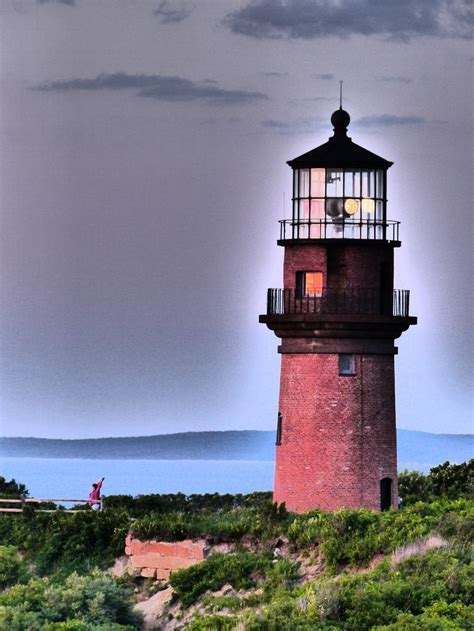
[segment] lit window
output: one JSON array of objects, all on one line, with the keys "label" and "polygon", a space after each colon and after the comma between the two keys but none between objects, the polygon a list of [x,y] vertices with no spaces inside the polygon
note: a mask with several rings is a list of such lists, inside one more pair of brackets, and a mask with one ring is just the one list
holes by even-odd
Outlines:
[{"label": "lit window", "polygon": [[297,272],[297,296],[301,298],[306,297],[321,297],[323,289],[323,272]]},{"label": "lit window", "polygon": [[350,375],[355,375],[355,368],[354,355],[350,354],[339,354],[338,359],[339,357],[339,375],[343,376]]}]

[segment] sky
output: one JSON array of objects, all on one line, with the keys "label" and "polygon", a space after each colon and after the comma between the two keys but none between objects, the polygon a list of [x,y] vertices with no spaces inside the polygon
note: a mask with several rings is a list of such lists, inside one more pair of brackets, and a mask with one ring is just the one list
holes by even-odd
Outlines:
[{"label": "sky", "polygon": [[282,248],[277,246],[278,220],[290,217],[291,171],[285,162],[325,142],[332,133],[329,117],[339,104],[339,80],[344,80],[344,107],[353,119],[348,132],[355,142],[395,163],[388,173],[388,215],[401,223],[402,247],[396,250],[395,287],[411,290],[411,312],[419,322],[399,339],[396,362],[397,426],[436,433],[473,433],[472,174],[472,5],[465,0],[190,0],[1,0],[0,101],[0,240],[1,280],[0,435],[62,438],[143,435],[188,431],[276,428],[280,360],[276,337],[257,320],[266,307],[266,288],[282,286]]}]

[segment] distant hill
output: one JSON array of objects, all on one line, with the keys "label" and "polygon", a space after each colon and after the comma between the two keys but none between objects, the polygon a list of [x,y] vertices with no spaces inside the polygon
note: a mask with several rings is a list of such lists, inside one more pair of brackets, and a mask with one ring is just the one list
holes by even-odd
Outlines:
[{"label": "distant hill", "polygon": [[[0,457],[73,458],[101,459],[212,460],[274,460],[275,434],[271,431],[246,431],[230,431],[192,432],[150,436],[69,440],[30,438],[0,438]],[[425,470],[447,460],[451,462],[462,462],[474,457],[474,435],[435,434],[398,429],[398,446],[399,469],[407,468]]]}]

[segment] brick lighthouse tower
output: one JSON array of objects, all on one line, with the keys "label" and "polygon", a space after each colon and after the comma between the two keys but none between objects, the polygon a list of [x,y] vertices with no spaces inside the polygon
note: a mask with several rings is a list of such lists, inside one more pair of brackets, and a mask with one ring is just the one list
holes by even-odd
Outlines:
[{"label": "brick lighthouse tower", "polygon": [[293,171],[293,197],[292,220],[281,220],[279,245],[284,247],[284,289],[268,289],[267,313],[259,317],[280,339],[281,373],[277,436],[274,500],[297,512],[318,508],[331,511],[343,507],[364,507],[374,510],[384,510],[397,504],[397,475],[394,370],[395,340],[417,319],[409,316],[409,291],[393,288],[394,248],[399,247],[399,222],[387,220],[387,171],[392,163],[357,145],[346,135],[351,116],[341,108],[330,117],[335,133],[326,143],[288,162]]}]

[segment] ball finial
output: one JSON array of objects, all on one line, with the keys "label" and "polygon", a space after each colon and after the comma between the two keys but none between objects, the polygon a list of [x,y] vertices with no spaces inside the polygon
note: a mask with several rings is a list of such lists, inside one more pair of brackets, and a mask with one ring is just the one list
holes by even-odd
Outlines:
[{"label": "ball finial", "polygon": [[334,128],[335,135],[346,135],[347,129],[351,119],[349,114],[344,110],[340,108],[333,113],[331,117],[331,122]]}]

